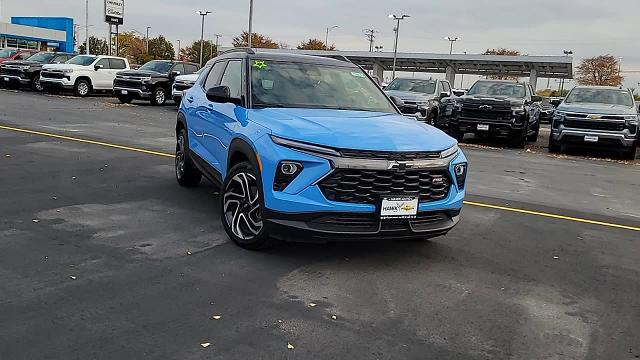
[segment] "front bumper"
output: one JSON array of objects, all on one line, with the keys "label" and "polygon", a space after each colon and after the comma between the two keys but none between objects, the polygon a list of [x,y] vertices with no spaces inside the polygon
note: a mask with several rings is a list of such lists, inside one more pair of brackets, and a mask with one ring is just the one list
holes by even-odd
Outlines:
[{"label": "front bumper", "polygon": [[142,99],[147,99],[151,97],[152,93],[148,91],[144,91],[140,89],[126,87],[116,86],[113,89],[115,97],[116,96],[131,96],[136,97]]},{"label": "front bumper", "polygon": [[443,210],[445,211],[420,212],[416,219],[381,220],[375,214],[349,213],[334,213],[330,212],[320,213],[292,214],[270,211],[265,212],[265,220],[268,232],[273,237],[287,241],[305,242],[348,241],[374,240],[425,239],[446,235],[460,220],[460,210]]},{"label": "front bumper", "polygon": [[[553,129],[551,135],[552,139],[559,144],[563,144],[587,146],[594,146],[629,147],[636,146],[638,134],[631,134],[627,129],[622,132],[616,132],[570,129],[562,127],[559,129]],[[598,142],[585,142],[585,136],[598,136]]]},{"label": "front bumper", "polygon": [[56,79],[41,77],[40,81],[41,85],[45,88],[61,88],[69,90],[69,89],[73,89],[74,85],[74,83],[70,80],[66,78],[62,79]]},{"label": "front bumper", "polygon": [[[510,137],[514,132],[523,130],[524,120],[514,118],[509,121],[499,121],[487,119],[478,119],[457,117],[452,120],[449,126],[458,126],[460,133],[466,133],[483,134],[501,137]],[[479,125],[484,125],[488,126],[488,130],[480,130]]]},{"label": "front bumper", "polygon": [[15,75],[6,75],[0,74],[0,82],[7,83],[19,83],[23,85],[27,85],[31,83],[31,79],[27,77],[23,77]]}]

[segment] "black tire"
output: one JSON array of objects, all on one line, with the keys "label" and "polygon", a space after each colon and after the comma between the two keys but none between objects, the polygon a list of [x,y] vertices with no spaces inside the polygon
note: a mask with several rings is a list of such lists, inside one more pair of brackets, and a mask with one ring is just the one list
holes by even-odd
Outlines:
[{"label": "black tire", "polygon": [[36,92],[41,92],[44,90],[43,87],[40,82],[40,74],[36,74],[32,80],[31,83],[31,89]]},{"label": "black tire", "polygon": [[242,162],[232,167],[222,187],[220,203],[221,209],[221,219],[228,237],[240,247],[251,250],[262,250],[274,246],[274,241],[267,233],[262,216],[262,211],[264,207],[261,179],[260,175],[255,166],[248,162]]},{"label": "black tire", "polygon": [[79,97],[86,97],[90,94],[91,90],[91,86],[88,80],[80,79],[78,80],[77,80],[74,86],[74,94]]},{"label": "black tire", "polygon": [[167,92],[164,88],[160,87],[158,87],[153,90],[151,98],[151,103],[155,106],[164,106],[167,100]]},{"label": "black tire", "polygon": [[460,143],[463,142],[464,138],[464,133],[460,131],[458,124],[450,123],[449,126],[449,135],[455,139]]},{"label": "black tire", "polygon": [[199,185],[202,177],[202,175],[193,163],[193,162],[189,156],[189,148],[187,134],[184,128],[177,133],[176,144],[175,171],[177,180],[180,185],[184,187],[195,187]]},{"label": "black tire", "polygon": [[634,160],[636,159],[636,155],[637,149],[635,145],[630,148],[624,151],[622,154],[623,159],[628,160]]},{"label": "black tire", "polygon": [[133,100],[134,99],[130,96],[126,95],[119,95],[118,98],[119,102],[123,104],[128,104],[132,102]]},{"label": "black tire", "polygon": [[437,117],[435,112],[430,112],[429,114],[428,112],[426,119],[426,123],[431,124],[429,125],[435,126],[436,124],[436,119]]},{"label": "black tire", "polygon": [[561,151],[561,145],[554,141],[552,136],[550,134],[548,149],[550,153],[560,153]]},{"label": "black tire", "polygon": [[513,138],[512,139],[512,147],[520,149],[524,149],[526,145],[527,141],[529,125],[530,124],[526,123],[521,131],[514,131],[512,134]]}]

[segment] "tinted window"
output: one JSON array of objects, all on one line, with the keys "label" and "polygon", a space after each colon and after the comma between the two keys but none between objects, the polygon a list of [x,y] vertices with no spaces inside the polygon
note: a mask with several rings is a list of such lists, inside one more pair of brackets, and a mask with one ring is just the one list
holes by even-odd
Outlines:
[{"label": "tinted window", "polygon": [[436,92],[437,82],[434,80],[403,79],[402,79],[395,79],[384,89],[386,90],[405,91],[423,93],[428,94],[432,94]]},{"label": "tinted window", "polygon": [[185,70],[185,74],[192,74],[198,71],[198,67],[194,65],[188,64],[184,64]]},{"label": "tinted window", "polygon": [[468,93],[469,95],[492,96],[520,98],[524,98],[526,93],[526,86],[523,84],[503,82],[479,81],[472,86]]},{"label": "tinted window", "polygon": [[80,56],[76,56],[69,60],[68,64],[87,66],[93,63],[97,58],[96,56],[84,55],[78,55]]},{"label": "tinted window", "polygon": [[0,58],[7,58],[11,56],[17,52],[16,50],[10,49],[3,49],[5,50],[0,50]]},{"label": "tinted window", "polygon": [[211,68],[211,70],[208,75],[206,81],[204,85],[205,90],[207,90],[219,84],[219,80],[222,73],[225,67],[225,63],[226,62],[222,61],[217,63]]},{"label": "tinted window", "polygon": [[229,61],[221,81],[220,85],[228,86],[230,90],[231,97],[236,98],[240,98],[242,94],[242,61]]},{"label": "tinted window", "polygon": [[42,52],[31,56],[26,60],[42,63],[47,63],[56,55],[52,53]]},{"label": "tinted window", "polygon": [[110,69],[109,59],[107,59],[105,58],[98,61],[95,65],[96,66],[102,65],[103,67],[103,69]]},{"label": "tinted window", "polygon": [[58,56],[51,62],[56,63],[65,63],[70,58],[66,55],[61,55],[59,56]]},{"label": "tinted window", "polygon": [[568,96],[565,102],[568,103],[588,103],[601,104],[616,105],[633,106],[633,100],[630,92],[626,90],[612,89],[586,88],[575,88]]},{"label": "tinted window", "polygon": [[450,83],[444,82],[442,84],[443,88],[443,92],[451,93],[451,88],[449,84]]},{"label": "tinted window", "polygon": [[184,65],[182,64],[178,64],[173,67],[172,72],[179,72],[179,75],[184,75],[185,73]]},{"label": "tinted window", "polygon": [[124,60],[120,59],[109,59],[111,69],[124,69],[126,68],[126,64]]},{"label": "tinted window", "polygon": [[171,68],[173,64],[173,62],[169,61],[150,61],[145,64],[139,68],[139,70],[144,71],[151,71],[164,74],[168,73]]},{"label": "tinted window", "polygon": [[17,60],[25,60],[31,56],[31,54],[29,53],[22,53],[18,55],[14,58]]}]

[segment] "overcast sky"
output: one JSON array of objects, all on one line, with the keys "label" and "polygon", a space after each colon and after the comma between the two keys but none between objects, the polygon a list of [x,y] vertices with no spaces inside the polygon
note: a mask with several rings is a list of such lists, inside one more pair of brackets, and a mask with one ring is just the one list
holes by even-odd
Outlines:
[{"label": "overcast sky", "polygon": [[[480,53],[488,48],[499,47],[514,48],[531,55],[559,55],[566,49],[575,51],[575,59],[609,53],[623,58],[623,75],[627,76],[627,86],[636,87],[640,77],[640,48],[637,43],[640,26],[640,0],[459,0],[455,1],[389,0],[255,0],[254,31],[268,35],[278,42],[284,42],[294,47],[304,39],[312,37],[324,39],[326,27],[336,25],[340,27],[331,32],[329,42],[344,50],[368,50],[368,44],[363,33],[363,29],[372,28],[378,32],[376,44],[390,52],[393,48],[393,22],[387,18],[388,14],[408,14],[413,16],[401,23],[399,51],[428,52],[440,53],[449,51],[449,43],[442,38],[449,35],[461,37],[461,41],[455,44],[454,52]],[[214,34],[223,34],[222,44],[228,46],[234,36],[247,29],[248,7],[249,0],[125,0],[126,5],[124,30],[135,29],[143,31],[146,26],[152,26],[151,35],[162,34],[175,43],[179,38],[184,44],[200,38],[200,20],[195,10],[210,10],[205,29],[206,37],[212,38]],[[68,16],[84,26],[84,0],[0,0],[1,19],[7,21],[10,16]],[[104,22],[103,0],[89,0],[91,33],[102,37],[106,36],[107,28]]]}]

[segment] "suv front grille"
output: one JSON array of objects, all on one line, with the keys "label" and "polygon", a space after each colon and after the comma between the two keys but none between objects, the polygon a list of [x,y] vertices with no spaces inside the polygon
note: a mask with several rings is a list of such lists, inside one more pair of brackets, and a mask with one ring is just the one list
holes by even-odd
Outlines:
[{"label": "suv front grille", "polygon": [[382,196],[405,195],[411,195],[418,196],[421,202],[427,202],[443,200],[448,196],[451,185],[451,181],[448,176],[446,170],[409,170],[405,171],[383,170],[337,169],[318,184],[320,188],[326,198],[331,201],[362,204],[376,204]]},{"label": "suv front grille", "polygon": [[377,159],[393,161],[409,161],[427,159],[436,159],[440,158],[441,152],[394,152],[359,150],[340,150],[342,157],[368,159]]},{"label": "suv front grille", "polygon": [[512,112],[511,105],[507,106],[503,104],[478,102],[463,102],[461,112],[461,118],[478,119],[502,121],[510,121],[512,117]]},{"label": "suv front grille", "polygon": [[14,68],[5,67],[1,67],[3,68],[0,68],[0,75],[11,76],[21,76],[22,74],[23,73],[19,70]]},{"label": "suv front grille", "polygon": [[65,77],[64,73],[60,72],[48,71],[44,71],[41,73],[41,77],[45,78],[60,79],[66,78]]},{"label": "suv front grille", "polygon": [[127,80],[116,78],[114,82],[114,86],[120,87],[131,88],[140,88],[143,86],[142,85],[141,81],[137,80]]},{"label": "suv front grille", "polygon": [[599,120],[586,120],[566,119],[564,122],[564,126],[568,128],[581,129],[597,130],[612,131],[624,131],[625,127],[625,122],[611,122]]}]

